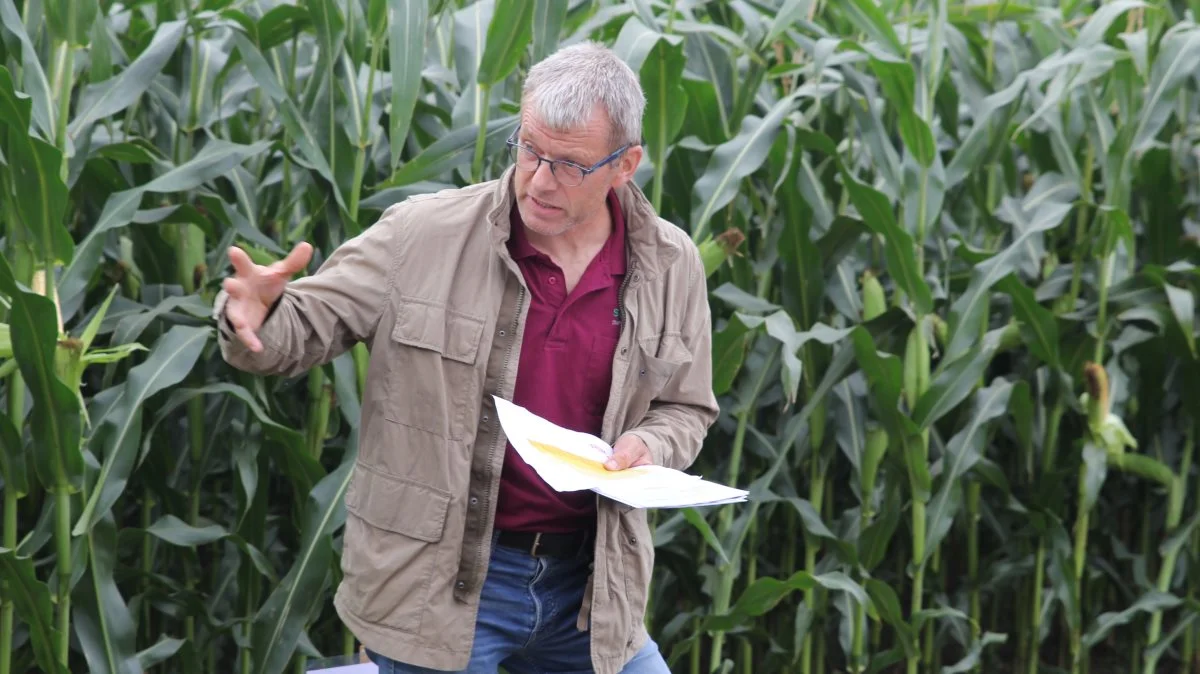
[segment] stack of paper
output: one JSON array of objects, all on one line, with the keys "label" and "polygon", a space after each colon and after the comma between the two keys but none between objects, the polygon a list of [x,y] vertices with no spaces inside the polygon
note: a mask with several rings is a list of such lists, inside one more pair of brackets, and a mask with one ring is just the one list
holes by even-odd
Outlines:
[{"label": "stack of paper", "polygon": [[510,442],[523,459],[556,491],[590,490],[636,508],[673,508],[721,504],[746,501],[748,492],[704,480],[698,476],[659,466],[643,466],[617,471],[606,469],[604,463],[613,451],[612,447],[595,436],[566,429],[499,397],[495,397],[500,422]]}]

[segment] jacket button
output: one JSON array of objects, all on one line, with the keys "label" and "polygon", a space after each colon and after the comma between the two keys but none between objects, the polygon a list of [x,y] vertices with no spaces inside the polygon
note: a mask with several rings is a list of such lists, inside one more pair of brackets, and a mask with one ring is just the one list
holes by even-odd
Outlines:
[{"label": "jacket button", "polygon": [[499,336],[503,337],[506,335],[506,331],[505,330],[501,330],[500,332],[499,330]]},{"label": "jacket button", "polygon": [[465,582],[463,581],[458,581],[456,584],[456,588],[459,590],[464,590],[465,588]]},{"label": "jacket button", "polygon": [[470,500],[470,504],[473,506],[478,504],[478,499],[475,497],[471,497]]},{"label": "jacket button", "polygon": [[640,372],[640,376],[644,376],[646,373],[645,369],[641,369]]},{"label": "jacket button", "polygon": [[488,422],[490,418],[489,415],[485,414],[482,419],[483,422],[486,423]]},{"label": "jacket button", "polygon": [[637,544],[637,540],[636,536],[632,536],[628,539],[631,545],[635,545]]}]

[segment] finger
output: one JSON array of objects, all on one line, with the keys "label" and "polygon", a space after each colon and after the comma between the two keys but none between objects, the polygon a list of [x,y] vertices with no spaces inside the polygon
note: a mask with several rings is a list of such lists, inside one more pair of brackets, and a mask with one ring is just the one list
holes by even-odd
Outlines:
[{"label": "finger", "polygon": [[221,282],[223,288],[232,299],[245,299],[250,296],[249,287],[245,282],[237,278],[232,277],[228,277]]},{"label": "finger", "polygon": [[638,461],[641,457],[641,448],[635,443],[633,444],[622,444],[614,449],[613,455],[606,461],[605,466],[610,470],[621,470],[638,465]]},{"label": "finger", "polygon": [[308,242],[301,242],[295,246],[291,252],[280,262],[276,266],[278,271],[289,276],[293,275],[303,270],[308,264],[311,259],[313,252],[313,247]]},{"label": "finger", "polygon": [[253,352],[258,352],[262,350],[262,346],[254,330],[245,319],[243,312],[238,311],[236,307],[227,307],[226,316],[235,333],[241,342]]},{"label": "finger", "polygon": [[236,333],[242,343],[251,351],[257,353],[263,349],[260,341],[252,330],[244,324],[239,327],[235,323]]},{"label": "finger", "polygon": [[249,277],[253,275],[256,266],[245,251],[236,246],[231,246],[228,251],[229,258],[237,276],[242,277]]}]

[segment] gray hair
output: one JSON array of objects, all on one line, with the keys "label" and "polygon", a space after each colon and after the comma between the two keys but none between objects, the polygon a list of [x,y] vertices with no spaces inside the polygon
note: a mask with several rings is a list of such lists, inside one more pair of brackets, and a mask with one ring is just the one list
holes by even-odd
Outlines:
[{"label": "gray hair", "polygon": [[611,125],[610,138],[617,145],[641,143],[645,96],[637,76],[627,64],[605,45],[592,41],[585,41],[561,49],[533,66],[527,75],[521,97],[521,109],[535,113],[540,121],[556,131],[568,131],[581,128],[589,122],[598,104],[606,113]]}]

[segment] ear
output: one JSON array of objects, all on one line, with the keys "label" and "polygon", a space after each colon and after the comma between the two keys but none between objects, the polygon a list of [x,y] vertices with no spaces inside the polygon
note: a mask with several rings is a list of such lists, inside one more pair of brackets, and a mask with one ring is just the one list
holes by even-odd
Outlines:
[{"label": "ear", "polygon": [[627,149],[618,161],[618,173],[614,181],[614,187],[622,186],[633,179],[633,177],[643,158],[645,153],[643,145],[634,145]]}]

